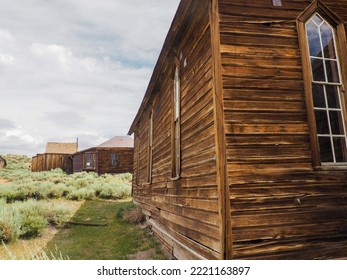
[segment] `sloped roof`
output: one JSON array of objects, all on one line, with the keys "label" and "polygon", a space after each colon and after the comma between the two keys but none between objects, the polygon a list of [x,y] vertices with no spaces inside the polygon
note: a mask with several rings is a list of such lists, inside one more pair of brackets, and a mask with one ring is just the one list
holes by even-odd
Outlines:
[{"label": "sloped roof", "polygon": [[193,15],[189,15],[190,8],[193,4],[198,5],[200,1],[198,0],[185,0],[180,2],[177,11],[171,24],[171,26],[168,32],[161,51],[159,57],[155,66],[145,94],[139,109],[131,126],[129,130],[128,135],[132,135],[134,132],[136,126],[146,108],[146,107],[150,100],[153,91],[156,85],[156,83],[163,71],[164,66],[167,61],[177,36],[182,32],[186,31],[183,27],[186,25],[182,22],[186,20]]},{"label": "sloped roof", "polygon": [[45,153],[49,153],[66,154],[73,154],[77,152],[78,146],[77,148],[77,143],[66,143],[52,142],[48,142],[47,144]]},{"label": "sloped roof", "polygon": [[126,136],[116,136],[109,140],[97,146],[97,147],[108,148],[118,147],[121,148],[133,148],[134,144],[134,141],[132,137]]}]

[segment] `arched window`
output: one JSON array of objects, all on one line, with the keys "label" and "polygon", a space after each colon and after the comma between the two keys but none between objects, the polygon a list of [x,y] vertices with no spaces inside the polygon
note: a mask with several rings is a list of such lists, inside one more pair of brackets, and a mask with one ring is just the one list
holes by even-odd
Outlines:
[{"label": "arched window", "polygon": [[313,155],[313,162],[314,166],[347,165],[346,112],[346,107],[344,94],[344,87],[346,67],[346,42],[344,24],[343,20],[339,18],[320,1],[316,0],[298,17],[298,31],[301,48],[308,115],[311,133],[311,140]]},{"label": "arched window", "polygon": [[341,83],[339,62],[337,52],[334,28],[321,16],[317,12],[305,23],[308,44],[312,78],[312,93],[315,119],[320,155],[320,161],[323,163],[333,163],[346,162],[346,131],[344,121],[344,116],[342,108],[341,95],[339,87]]}]

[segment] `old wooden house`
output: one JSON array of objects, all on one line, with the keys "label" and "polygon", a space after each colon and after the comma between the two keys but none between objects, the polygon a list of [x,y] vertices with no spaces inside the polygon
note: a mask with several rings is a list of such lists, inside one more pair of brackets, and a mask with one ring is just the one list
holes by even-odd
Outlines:
[{"label": "old wooden house", "polygon": [[90,171],[95,172],[99,174],[109,173],[110,174],[133,172],[133,149],[134,142],[132,137],[126,136],[117,136],[95,147],[90,148],[79,152],[73,155],[73,172]]},{"label": "old wooden house", "polygon": [[5,158],[1,156],[0,157],[0,169],[2,169],[6,167],[7,163]]},{"label": "old wooden house", "polygon": [[32,163],[31,168],[32,172],[36,172],[47,171],[54,169],[59,168],[68,173],[72,173],[72,155],[77,152],[78,148],[78,143],[69,143],[51,142],[47,142],[45,153],[41,154],[38,154],[32,158]]},{"label": "old wooden house", "polygon": [[142,206],[154,231],[178,259],[312,259],[347,258],[347,182],[346,107],[347,49],[346,44],[347,0],[182,0],[167,36],[141,105],[129,131],[135,137],[133,189],[134,201]]}]

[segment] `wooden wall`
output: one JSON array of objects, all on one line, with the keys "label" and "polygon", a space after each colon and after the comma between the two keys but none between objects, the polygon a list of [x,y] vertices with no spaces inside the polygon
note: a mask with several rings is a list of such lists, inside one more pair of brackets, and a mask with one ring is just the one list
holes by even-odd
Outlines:
[{"label": "wooden wall", "polygon": [[47,171],[57,168],[59,168],[68,173],[72,173],[72,158],[71,160],[72,155],[60,154],[40,154],[32,158],[32,172],[36,172]]},{"label": "wooden wall", "polygon": [[[113,174],[133,172],[133,148],[97,148],[97,172],[100,174],[108,173]],[[115,166],[111,166],[111,154],[118,154],[118,164]]]},{"label": "wooden wall", "polygon": [[[167,50],[163,49],[162,53],[167,51],[168,55],[160,61],[162,65],[159,70],[162,74],[149,87],[153,88],[151,98],[139,121],[135,130],[135,146],[133,187],[134,201],[140,204],[150,217],[153,229],[176,257],[182,259],[193,259],[200,258],[219,259],[222,255],[219,238],[221,230],[218,206],[218,192],[217,188],[212,85],[212,68],[211,37],[209,21],[210,0],[199,1],[182,1],[178,14],[181,20],[185,11],[190,10],[177,31],[173,28],[166,42],[173,36],[172,43]],[[173,82],[176,58],[180,67],[181,85],[181,177],[177,180],[172,180],[172,122]],[[153,147],[153,172],[151,184],[147,184],[148,146],[148,121],[150,108],[153,107],[154,136]]]},{"label": "wooden wall", "polygon": [[43,159],[44,159],[43,155],[39,155],[32,157],[32,161],[31,170],[33,172],[38,172],[43,171]]},{"label": "wooden wall", "polygon": [[83,170],[83,157],[84,153],[82,152],[78,152],[73,155],[73,173],[78,172],[82,172]]},{"label": "wooden wall", "polygon": [[[95,172],[99,174],[104,174],[106,173],[113,174],[133,172],[134,150],[133,148],[93,148],[87,150],[76,153],[73,157],[73,172],[90,171]],[[88,170],[84,169],[83,162],[83,158],[86,153],[95,153],[96,162],[95,163],[95,170]],[[111,166],[111,154],[118,154],[118,162],[119,162],[117,166]]]},{"label": "wooden wall", "polygon": [[[347,214],[347,169],[339,171],[317,171],[313,167],[303,81],[302,64],[296,27],[296,19],[312,1],[297,1],[282,0],[283,7],[274,7],[271,0],[219,0],[220,20],[220,31],[223,79],[224,109],[228,165],[228,179],[230,183],[230,199],[232,223],[233,251],[233,259],[281,259],[346,258],[347,234],[346,228]],[[347,22],[347,1],[330,1],[321,1]]]}]

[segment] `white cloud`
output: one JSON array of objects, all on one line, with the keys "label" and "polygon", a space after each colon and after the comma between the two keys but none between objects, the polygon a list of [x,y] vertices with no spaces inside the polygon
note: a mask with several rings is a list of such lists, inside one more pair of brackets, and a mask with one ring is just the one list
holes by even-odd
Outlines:
[{"label": "white cloud", "polygon": [[20,129],[12,129],[14,130],[9,130],[5,132],[5,138],[10,139],[17,138],[19,141],[24,142],[30,145],[34,145],[38,144],[42,142],[42,139],[39,137],[35,137],[31,135],[23,133]]},{"label": "white cloud", "polygon": [[12,129],[15,128],[15,124],[10,120],[6,119],[1,119],[0,117],[0,130]]},{"label": "white cloud", "polygon": [[35,43],[30,47],[30,49],[34,55],[35,55],[39,58],[47,60],[49,63],[56,62],[62,67],[67,69],[72,62],[72,52],[65,48],[65,47],[53,44],[48,44],[50,45]]},{"label": "white cloud", "polygon": [[38,149],[43,144],[43,140],[41,136],[37,135],[32,135],[27,133],[23,131],[21,127],[8,120],[0,119],[0,144],[1,142],[0,150],[0,154],[23,154],[34,155]]},{"label": "white cloud", "polygon": [[0,54],[0,63],[2,64],[9,65],[13,63],[14,62],[14,58],[11,54],[1,53]]},{"label": "white cloud", "polygon": [[9,30],[0,29],[0,41],[3,42],[13,42],[14,40],[14,38],[12,34]]},{"label": "white cloud", "polygon": [[80,147],[95,146],[116,135],[126,134],[140,104],[147,86],[155,63],[178,4],[179,0],[102,0],[65,0],[55,1],[33,0],[2,0],[0,15],[0,153],[24,153],[31,155],[44,151],[47,141],[74,141],[79,136]]}]

